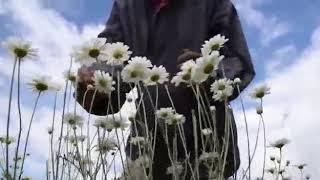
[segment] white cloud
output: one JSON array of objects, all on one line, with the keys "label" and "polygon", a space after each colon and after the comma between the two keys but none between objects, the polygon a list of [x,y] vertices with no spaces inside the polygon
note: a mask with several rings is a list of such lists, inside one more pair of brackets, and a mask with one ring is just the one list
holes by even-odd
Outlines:
[{"label": "white cloud", "polygon": [[267,2],[264,1],[266,0],[244,0],[242,1],[235,1],[235,5],[237,8],[239,12],[245,21],[246,24],[253,28],[258,30],[260,33],[260,37],[262,45],[268,45],[274,40],[282,36],[287,34],[290,30],[289,29],[290,27],[288,23],[283,21],[279,20],[279,18],[273,15],[267,14],[257,8]]},{"label": "white cloud", "polygon": [[[314,177],[320,177],[320,170],[318,164],[320,160],[319,154],[320,144],[318,140],[320,137],[319,129],[320,125],[319,119],[320,113],[319,109],[320,95],[320,84],[318,79],[320,76],[320,63],[319,59],[320,55],[320,26],[314,32],[312,37],[310,46],[305,49],[301,53],[294,61],[295,62],[280,70],[276,69],[271,71],[264,81],[259,83],[268,83],[271,87],[271,94],[265,98],[264,105],[264,113],[267,130],[267,138],[269,142],[279,138],[286,137],[292,141],[285,151],[286,157],[291,160],[292,164],[303,163],[308,163],[306,171]],[[246,149],[244,127],[240,113],[238,113],[240,132],[240,141],[244,163],[246,161]],[[254,109],[248,109],[248,114],[249,126],[252,127],[257,127],[258,119]],[[262,166],[262,149],[260,145],[254,167],[258,167],[257,163]],[[251,144],[252,146],[255,133],[252,128],[250,128],[251,134]],[[255,172],[261,172],[256,169]],[[288,47],[287,50],[292,48]]]}]

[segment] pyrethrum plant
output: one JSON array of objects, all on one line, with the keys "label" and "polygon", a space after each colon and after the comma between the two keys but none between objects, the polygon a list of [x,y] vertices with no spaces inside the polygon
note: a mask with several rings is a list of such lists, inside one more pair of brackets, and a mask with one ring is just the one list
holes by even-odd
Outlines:
[{"label": "pyrethrum plant", "polygon": [[[183,179],[200,179],[200,174],[203,169],[207,170],[208,179],[224,180],[229,157],[229,151],[233,151],[235,146],[233,118],[232,110],[228,99],[236,93],[240,95],[241,78],[229,79],[225,76],[224,68],[221,62],[225,59],[220,50],[228,40],[224,36],[218,35],[203,43],[200,57],[183,62],[176,74],[172,78],[163,65],[157,66],[153,65],[147,57],[131,57],[132,53],[127,46],[122,43],[106,43],[106,39],[93,39],[78,47],[73,54],[70,65],[65,74],[65,82],[61,117],[56,117],[58,91],[62,89],[47,77],[37,77],[28,84],[36,94],[36,98],[31,118],[29,119],[26,137],[22,137],[22,121],[28,120],[21,116],[20,87],[21,74],[20,67],[24,60],[36,57],[38,51],[31,47],[30,43],[20,39],[9,39],[5,45],[14,56],[13,68],[9,94],[8,113],[6,124],[6,134],[0,138],[4,162],[0,162],[3,179],[29,179],[25,175],[24,167],[28,150],[29,137],[39,100],[43,93],[50,90],[54,92],[54,98],[52,122],[48,125],[48,131],[50,147],[48,159],[45,163],[47,179],[110,179],[117,178],[130,180],[135,179],[153,179],[153,163],[157,155],[156,151],[159,139],[164,139],[165,149],[170,161],[166,171],[174,180]],[[261,180],[270,175],[274,179],[287,179],[290,161],[284,162],[282,156],[283,148],[289,141],[285,139],[274,142],[271,146],[279,150],[279,160],[274,157],[270,157],[272,168],[266,169],[266,153],[267,149],[265,125],[263,117],[263,98],[270,93],[270,87],[262,86],[255,89],[249,96],[259,100],[257,112],[260,118],[258,131],[253,152],[250,151],[250,142],[245,107],[240,97],[246,128],[248,151],[248,165],[242,173],[235,173],[232,179],[251,179],[251,164],[256,153],[261,122],[263,126],[264,158],[262,165]],[[197,106],[189,111],[193,119],[189,119],[175,108],[175,101],[172,97],[172,88],[189,88]],[[18,135],[13,137],[10,128],[10,123],[17,120],[11,118],[11,108],[13,93],[13,86],[17,84],[17,97],[19,125]],[[74,61],[85,67],[91,67],[91,70],[85,69],[91,75],[89,80],[84,81],[71,71]],[[135,105],[137,114],[130,114],[120,111],[122,104],[124,92],[132,92],[127,94],[127,101]],[[94,109],[96,102],[107,100],[103,109],[105,115],[93,119],[91,114],[97,114]],[[186,123],[192,124],[193,145],[194,151],[189,151],[190,145],[185,131]],[[216,108],[212,102],[216,102],[223,106],[224,112],[224,119],[219,119],[216,115]],[[170,103],[167,107],[159,106],[159,93],[165,94]],[[304,177],[303,171],[306,164],[295,165],[299,171],[301,179],[310,179],[310,176]],[[89,112],[88,117],[83,116],[77,108],[77,102]],[[218,121],[223,122],[223,135],[219,134],[217,127]],[[73,89],[75,100],[71,101]],[[14,81],[17,73],[17,82]],[[23,141],[25,146],[20,146]],[[238,167],[230,167],[236,170]]]}]

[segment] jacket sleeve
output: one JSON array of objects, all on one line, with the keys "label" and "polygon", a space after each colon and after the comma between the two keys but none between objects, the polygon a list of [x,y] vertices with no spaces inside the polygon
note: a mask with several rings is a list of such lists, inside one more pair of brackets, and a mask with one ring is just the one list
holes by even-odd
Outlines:
[{"label": "jacket sleeve", "polygon": [[[210,30],[209,30],[211,37],[218,34],[224,35],[229,40],[224,46],[221,50],[221,54],[226,57],[221,61],[218,71],[218,77],[221,78],[225,77],[231,79],[240,78],[242,82],[240,85],[240,91],[244,90],[249,84],[255,76],[255,72],[253,66],[248,48],[245,37],[243,33],[240,21],[236,10],[234,6],[230,0],[215,0],[214,3],[210,21]],[[234,91],[234,94],[230,97],[230,101],[239,96],[238,91]]]},{"label": "jacket sleeve", "polygon": [[[84,100],[84,96],[87,89],[87,85],[79,82],[77,88],[77,100],[83,107],[86,111],[92,114],[99,115],[105,115],[109,114],[113,112],[115,113],[119,111],[119,106],[122,106],[126,100],[126,95],[130,90],[130,85],[122,82],[117,82],[116,83],[120,83],[120,102],[118,102],[118,96],[117,92],[119,92],[115,84],[115,91],[112,92],[110,97],[106,94],[96,92],[95,98],[93,98],[94,90],[88,90]],[[109,18],[106,24],[105,29],[97,36],[100,38],[106,38],[108,43],[117,42],[123,42],[123,35],[118,6],[116,1],[114,1],[113,7]],[[113,79],[116,81],[117,77],[116,73],[110,73],[112,72],[121,71],[121,67],[116,67],[108,65],[104,63],[95,63],[87,68],[91,70],[99,70],[107,72],[113,75]],[[107,111],[108,103],[110,103],[113,111],[112,112],[110,108],[108,112]],[[92,107],[90,106],[92,102]]]}]

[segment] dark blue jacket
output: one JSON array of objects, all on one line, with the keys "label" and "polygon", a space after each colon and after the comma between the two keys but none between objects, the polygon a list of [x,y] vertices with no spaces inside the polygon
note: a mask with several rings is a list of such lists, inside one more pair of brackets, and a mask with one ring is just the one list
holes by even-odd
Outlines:
[{"label": "dark blue jacket", "polygon": [[[178,71],[177,64],[177,57],[182,54],[182,49],[189,49],[196,52],[200,52],[201,45],[207,40],[217,34],[225,35],[229,40],[222,50],[222,54],[226,57],[222,62],[225,72],[226,77],[232,79],[238,77],[242,80],[241,87],[241,91],[251,82],[255,74],[246,42],[236,10],[233,5],[229,0],[171,0],[169,6],[164,8],[157,14],[155,14],[150,0],[115,0],[111,14],[106,24],[104,31],[98,37],[106,37],[109,42],[123,42],[128,45],[133,52],[135,56],[146,56],[151,60],[154,65],[164,65],[169,72],[173,75]],[[187,120],[184,126],[186,135],[188,150],[193,154],[194,150],[191,114],[191,110],[196,108],[196,101],[190,88],[182,87],[175,88],[170,88],[170,92],[176,108],[177,112],[185,115]],[[154,179],[168,179],[169,177],[165,175],[166,168],[170,165],[165,145],[163,140],[160,135],[157,139],[156,156],[154,164]],[[233,119],[232,122],[233,136],[230,136],[230,142],[236,142],[229,149],[230,151],[227,158],[226,176],[232,175],[239,166],[240,162],[237,140],[236,126]],[[216,105],[217,111],[217,128],[218,134],[221,139],[224,135],[224,118],[225,112],[224,105],[212,101],[210,105]],[[92,113],[98,115],[107,115],[106,109],[107,103],[106,96],[99,94],[93,105]],[[171,105],[164,88],[160,88],[159,95],[159,107],[169,107]],[[147,119],[154,119],[154,114],[152,105],[147,97],[145,101]],[[121,89],[121,105],[125,100],[125,93],[129,90],[128,86],[123,85]],[[114,110],[118,109],[118,102],[115,92],[111,99]],[[78,99],[82,103],[82,95],[86,88],[80,85],[79,84]],[[88,110],[90,106],[90,92],[87,96],[87,104],[84,108]],[[108,68],[95,64],[94,69],[103,69]],[[236,91],[230,100],[234,99],[239,95]],[[150,88],[151,95],[155,97],[154,89]],[[208,86],[202,87],[204,91],[209,91]],[[138,111],[138,117],[144,112]],[[148,122],[151,128],[154,122]]]}]

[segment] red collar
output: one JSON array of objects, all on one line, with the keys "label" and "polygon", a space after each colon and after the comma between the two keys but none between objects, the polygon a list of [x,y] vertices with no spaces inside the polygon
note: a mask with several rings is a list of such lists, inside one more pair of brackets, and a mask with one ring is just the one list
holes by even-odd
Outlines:
[{"label": "red collar", "polygon": [[156,14],[160,12],[161,9],[165,7],[169,4],[169,0],[153,0],[153,1],[155,5],[155,12]]}]

